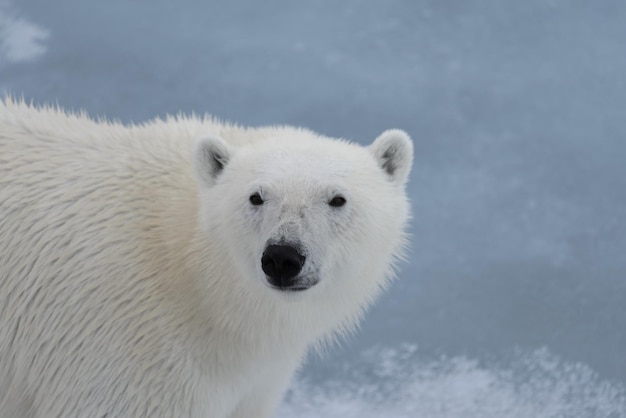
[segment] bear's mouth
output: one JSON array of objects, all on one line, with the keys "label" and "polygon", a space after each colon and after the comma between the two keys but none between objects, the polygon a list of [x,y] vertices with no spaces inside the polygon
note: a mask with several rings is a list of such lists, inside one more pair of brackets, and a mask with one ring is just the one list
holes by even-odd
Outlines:
[{"label": "bear's mouth", "polygon": [[283,292],[301,292],[309,289],[318,283],[315,281],[311,283],[310,283],[288,286],[276,286],[269,283],[268,284],[270,288]]},{"label": "bear's mouth", "polygon": [[311,288],[317,284],[318,280],[314,280],[310,281],[308,280],[304,283],[300,283],[289,286],[277,286],[273,284],[268,281],[267,284],[270,288],[284,292],[302,292]]},{"label": "bear's mouth", "polygon": [[303,286],[283,287],[274,287],[273,285],[273,288],[284,292],[299,292],[307,290],[312,286]]}]

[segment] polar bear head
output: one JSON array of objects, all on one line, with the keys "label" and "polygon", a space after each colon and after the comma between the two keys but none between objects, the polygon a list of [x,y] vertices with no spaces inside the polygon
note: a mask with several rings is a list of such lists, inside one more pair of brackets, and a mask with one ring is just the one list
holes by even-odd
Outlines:
[{"label": "polar bear head", "polygon": [[249,281],[245,286],[263,286],[266,292],[278,293],[286,296],[342,292],[361,289],[365,298],[370,298],[391,274],[393,261],[401,255],[404,242],[404,232],[409,215],[409,207],[405,192],[405,187],[412,163],[413,145],[407,134],[398,130],[389,130],[380,135],[370,146],[364,147],[346,141],[327,138],[305,130],[290,128],[274,128],[255,137],[255,130],[246,131],[245,145],[235,146],[217,136],[207,136],[196,140],[194,152],[195,171],[200,190],[200,216],[205,233],[222,248],[228,261],[244,279]]}]

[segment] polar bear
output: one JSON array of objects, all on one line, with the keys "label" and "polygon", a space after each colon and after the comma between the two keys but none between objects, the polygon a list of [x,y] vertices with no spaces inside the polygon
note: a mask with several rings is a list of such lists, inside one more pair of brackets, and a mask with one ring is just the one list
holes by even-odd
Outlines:
[{"label": "polar bear", "polygon": [[362,314],[392,277],[395,263],[403,253],[410,210],[404,187],[412,164],[412,143],[406,133],[396,130],[386,131],[366,147],[292,127],[243,128],[208,118],[176,117],[135,126],[92,120],[83,114],[68,114],[56,108],[38,108],[6,98],[0,102],[0,416],[4,418],[105,417],[270,417],[307,351],[354,330]]}]

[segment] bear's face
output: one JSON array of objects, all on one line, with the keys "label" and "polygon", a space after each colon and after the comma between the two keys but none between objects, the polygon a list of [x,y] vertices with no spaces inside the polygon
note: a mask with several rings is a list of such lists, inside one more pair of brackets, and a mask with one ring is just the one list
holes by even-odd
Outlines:
[{"label": "bear's face", "polygon": [[215,136],[197,140],[195,151],[196,173],[200,184],[202,221],[208,234],[218,234],[230,259],[242,276],[264,285],[272,291],[286,294],[295,292],[306,293],[314,288],[316,292],[337,290],[338,285],[353,287],[369,285],[363,282],[372,273],[383,282],[393,258],[402,248],[403,234],[409,211],[404,190],[412,159],[412,145],[406,134],[400,131],[387,131],[367,148],[341,141],[322,138],[308,132],[292,130],[242,147],[233,147]]}]

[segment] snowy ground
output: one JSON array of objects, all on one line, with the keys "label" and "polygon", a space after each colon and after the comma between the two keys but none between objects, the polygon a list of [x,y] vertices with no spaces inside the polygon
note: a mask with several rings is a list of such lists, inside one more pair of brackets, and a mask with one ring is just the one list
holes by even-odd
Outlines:
[{"label": "snowy ground", "polygon": [[426,362],[420,359],[419,352],[415,346],[403,346],[396,349],[371,350],[363,354],[358,365],[344,368],[344,378],[330,380],[320,384],[312,384],[300,379],[294,386],[278,415],[279,418],[317,418],[321,417],[344,418],[498,418],[506,417],[523,418],[575,418],[622,417],[626,415],[626,392],[623,386],[612,384],[602,380],[588,367],[580,364],[564,364],[544,350],[514,356],[506,367],[480,365],[478,361],[463,357],[447,358]]},{"label": "snowy ground", "polygon": [[414,203],[413,252],[400,277],[368,317],[360,334],[321,360],[313,358],[302,373],[278,416],[375,417],[626,417],[626,255],[626,3],[618,1],[590,2],[579,0],[486,0],[447,2],[432,0],[346,1],[171,1],[0,0],[0,90],[40,103],[58,102],[62,106],[135,123],[165,113],[207,112],[245,124],[289,123],[367,143],[387,127],[405,128],[415,139],[416,163],[409,190]]}]

